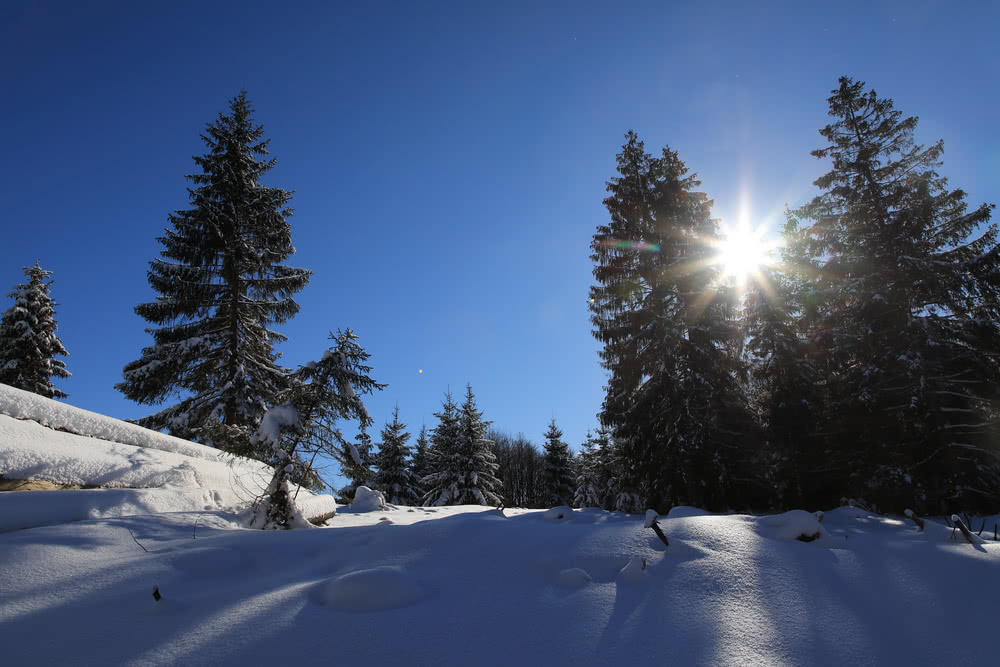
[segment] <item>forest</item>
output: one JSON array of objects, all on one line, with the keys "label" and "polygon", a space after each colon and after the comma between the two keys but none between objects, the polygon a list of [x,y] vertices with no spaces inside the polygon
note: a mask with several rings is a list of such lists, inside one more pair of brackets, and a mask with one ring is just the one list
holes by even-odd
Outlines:
[{"label": "forest", "polygon": [[[332,459],[349,484],[334,490],[341,502],[350,502],[360,485],[380,491],[389,503],[405,505],[592,506],[629,513],[689,505],[713,511],[833,507],[848,498],[884,511],[929,513],[996,511],[1000,500],[997,387],[1000,380],[1000,257],[991,204],[971,205],[941,174],[943,142],[917,143],[917,122],[860,82],[843,76],[827,101],[830,120],[819,132],[823,142],[812,154],[829,170],[813,183],[820,193],[800,207],[787,210],[778,248],[739,280],[719,257],[725,237],[698,178],[669,145],[650,153],[636,132],[628,132],[607,185],[607,221],[593,231],[589,313],[607,378],[605,398],[590,434],[574,454],[554,418],[545,433],[512,435],[491,423],[469,384],[458,401],[447,391],[431,428],[421,427],[414,441],[397,410],[378,432],[362,398],[381,389],[359,338],[347,326],[329,334],[330,347],[296,370],[283,367],[274,346],[285,338],[277,329],[300,311],[294,296],[308,284],[312,270],[285,265],[292,252],[291,191],[261,183],[276,162],[245,90],[204,130],[205,154],[193,157],[199,172],[188,176],[190,207],[173,212],[146,277],[157,299],[135,306],[153,340],[123,370],[117,389],[128,399],[155,409],[138,424],[270,464],[275,473],[267,494],[271,526],[286,527],[288,483],[326,488],[321,464]],[[48,397],[66,397],[52,381],[69,376],[56,326],[51,274],[37,262],[14,289],[0,325],[0,382]]]}]

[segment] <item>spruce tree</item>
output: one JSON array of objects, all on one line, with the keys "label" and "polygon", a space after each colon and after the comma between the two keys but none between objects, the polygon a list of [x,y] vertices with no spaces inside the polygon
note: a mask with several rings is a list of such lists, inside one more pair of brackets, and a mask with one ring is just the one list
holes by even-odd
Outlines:
[{"label": "spruce tree", "polygon": [[[477,407],[471,385],[467,385],[467,393],[454,425],[454,449],[442,459],[442,470],[429,478],[432,488],[427,497],[434,505],[460,504],[497,505],[501,502],[499,494],[502,485],[496,474],[498,467],[486,436],[489,421],[483,419],[483,414]],[[448,394],[446,405],[451,402]]]},{"label": "spruce tree", "polygon": [[386,424],[381,433],[382,440],[375,458],[375,472],[373,478],[374,488],[382,492],[388,502],[399,505],[414,505],[419,502],[420,496],[409,465],[410,449],[406,443],[411,435],[405,431],[406,425],[399,422],[398,406],[394,409],[392,422]]},{"label": "spruce tree", "polygon": [[993,206],[984,204],[969,212],[964,191],[950,188],[938,171],[944,143],[922,146],[913,141],[918,118],[904,116],[885,98],[844,76],[828,101],[833,122],[819,132],[830,143],[812,154],[832,162],[832,170],[814,182],[823,193],[788,217],[788,247],[804,286],[801,300],[809,304],[800,318],[813,343],[812,358],[829,397],[829,413],[820,427],[829,455],[824,465],[848,484],[843,494],[860,496],[896,512],[908,507],[928,512],[995,507],[1000,494],[1000,457],[993,399],[1000,376],[1000,257],[995,226],[988,224]]},{"label": "spruce tree", "polygon": [[341,488],[338,493],[337,501],[345,505],[353,502],[355,491],[359,486],[369,486],[374,476],[372,469],[374,462],[371,439],[367,431],[367,423],[362,422],[354,442],[343,441],[334,457],[340,465],[342,475],[348,480],[348,484]]},{"label": "spruce tree", "polygon": [[588,432],[586,439],[576,459],[576,486],[574,496],[574,508],[601,507],[601,487],[597,456],[598,452],[592,434]]},{"label": "spruce tree", "polygon": [[758,478],[770,481],[769,498],[760,503],[786,508],[831,506],[844,490],[843,485],[833,482],[825,470],[824,440],[817,435],[816,425],[822,421],[827,407],[822,379],[816,368],[807,334],[800,326],[807,306],[798,300],[802,293],[801,286],[794,282],[794,274],[787,275],[771,267],[762,267],[759,271],[759,279],[748,286],[744,306],[744,321],[749,370],[748,392],[750,401],[759,419],[765,446],[758,464]]},{"label": "spruce tree", "polygon": [[294,253],[288,221],[291,192],[262,185],[260,180],[274,165],[261,126],[255,123],[245,90],[231,101],[228,114],[220,114],[202,136],[209,152],[193,159],[202,172],[189,176],[191,208],[169,215],[170,227],[160,239],[162,257],[151,262],[148,279],[157,296],[156,301],[138,305],[134,310],[157,328],[149,329],[154,341],[137,360],[126,365],[118,388],[130,399],[153,406],[176,394],[181,400],[139,421],[142,425],[252,456],[260,454],[248,447],[249,438],[271,400],[290,386],[290,372],[280,366],[272,345],[285,339],[271,327],[292,318],[300,308],[291,297],[305,286],[312,272],[280,263]]},{"label": "spruce tree", "polygon": [[561,440],[563,434],[553,418],[548,429],[544,435],[546,441],[544,447],[544,474],[547,503],[551,506],[569,505],[573,502],[574,486],[573,461],[571,453],[567,444]]},{"label": "spruce tree", "polygon": [[452,490],[449,485],[456,474],[458,439],[458,407],[454,402],[449,390],[445,395],[441,412],[435,413],[438,423],[432,434],[429,455],[429,472],[420,482],[425,489],[423,505],[441,505],[450,504]]},{"label": "spruce tree", "polygon": [[0,383],[35,393],[48,398],[66,398],[67,394],[53,386],[52,378],[70,378],[63,361],[53,358],[57,355],[68,356],[67,351],[55,332],[57,327],[54,317],[55,304],[50,295],[51,280],[47,279],[53,272],[44,270],[37,261],[33,267],[22,267],[28,282],[16,285],[8,296],[14,299],[14,304],[0,316]]},{"label": "spruce tree", "polygon": [[294,372],[292,385],[276,397],[276,402],[265,414],[251,442],[273,468],[272,479],[263,496],[257,499],[254,524],[275,528],[289,528],[292,517],[288,494],[294,483],[318,489],[324,486],[313,464],[319,456],[339,459],[347,445],[337,425],[341,420],[358,420],[364,430],[372,421],[361,399],[362,395],[385,388],[370,377],[371,368],[364,363],[369,356],[357,341],[357,337],[349,330],[329,334],[335,344],[322,355],[321,359],[304,365]]},{"label": "spruce tree", "polygon": [[413,483],[418,492],[418,497],[417,502],[421,502],[426,490],[423,485],[423,479],[431,472],[430,463],[430,444],[428,440],[426,426],[422,425],[416,440],[410,467]]},{"label": "spruce tree", "polygon": [[619,175],[608,182],[609,196],[604,202],[612,220],[596,230],[591,247],[597,285],[591,288],[591,309],[594,334],[603,345],[600,358],[610,375],[600,420],[614,429],[614,448],[631,476],[622,493],[636,495],[626,506],[644,499],[652,508],[684,503],[719,509],[728,507],[727,489],[746,466],[743,435],[752,421],[740,380],[743,365],[732,349],[740,334],[735,317],[736,296],[732,288],[721,284],[716,249],[720,239],[716,221],[710,217],[712,201],[695,189],[700,183],[673,151],[666,147],[658,158],[648,154],[634,132],[628,133],[621,153],[617,157]]}]

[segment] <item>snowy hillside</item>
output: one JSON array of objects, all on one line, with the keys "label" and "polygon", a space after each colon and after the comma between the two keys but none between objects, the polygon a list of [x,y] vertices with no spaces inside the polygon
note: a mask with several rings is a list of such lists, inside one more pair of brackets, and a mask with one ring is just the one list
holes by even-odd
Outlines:
[{"label": "snowy hillside", "polygon": [[[971,544],[940,523],[928,520],[923,531],[904,518],[874,516],[855,508],[837,508],[822,518],[801,510],[776,516],[712,515],[683,506],[658,520],[670,546],[659,540],[642,517],[589,510],[503,511],[471,506],[356,512],[344,507],[324,528],[290,531],[245,530],[227,505],[240,494],[226,484],[233,469],[220,460],[58,432],[6,416],[0,418],[0,465],[6,477],[43,475],[53,481],[101,479],[114,486],[150,485],[146,499],[135,488],[0,493],[0,521],[9,522],[0,537],[0,641],[3,664],[146,665],[200,664],[227,665],[320,663],[426,665],[690,665],[992,664],[997,660],[991,639],[999,617],[992,592],[1000,581],[1000,542],[992,542],[993,516],[985,543]],[[33,415],[81,431],[87,412],[77,422],[61,405],[57,414]],[[34,506],[33,528],[13,531],[10,518]],[[86,498],[108,497],[115,513]],[[127,501],[113,498],[127,491],[138,495]]]},{"label": "snowy hillside", "polygon": [[[261,463],[228,456],[215,449],[169,436],[131,424],[80,409],[0,384],[0,476],[6,480],[32,480],[64,485],[105,488],[0,494],[0,531],[91,518],[168,512],[218,510],[234,512],[245,508],[267,485],[271,470]],[[309,517],[335,511],[332,496],[317,496],[302,490],[298,502]]]}]

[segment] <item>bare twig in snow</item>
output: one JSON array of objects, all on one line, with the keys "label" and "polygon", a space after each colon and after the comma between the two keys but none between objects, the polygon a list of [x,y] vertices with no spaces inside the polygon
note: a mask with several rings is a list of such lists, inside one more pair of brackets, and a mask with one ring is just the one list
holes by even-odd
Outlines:
[{"label": "bare twig in snow", "polygon": [[138,541],[135,536],[130,529],[126,526],[125,527],[128,532],[137,545],[139,545],[143,550],[144,551],[148,553],[148,549],[147,549],[140,543]]}]

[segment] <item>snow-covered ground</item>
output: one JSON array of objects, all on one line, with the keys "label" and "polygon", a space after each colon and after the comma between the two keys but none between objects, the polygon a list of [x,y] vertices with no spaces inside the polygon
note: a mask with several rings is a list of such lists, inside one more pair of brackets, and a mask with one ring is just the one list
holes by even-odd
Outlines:
[{"label": "snow-covered ground", "polygon": [[[400,508],[361,512],[342,507],[328,527],[290,531],[246,530],[226,502],[206,502],[201,483],[221,483],[202,468],[219,462],[187,456],[192,473],[147,443],[131,469],[112,478],[134,485],[167,475],[172,481],[150,490],[188,496],[188,509],[117,505],[120,515],[98,514],[72,522],[46,498],[119,493],[125,489],[0,493],[0,521],[37,503],[37,527],[0,533],[0,659],[3,664],[228,664],[563,665],[764,664],[768,665],[919,664],[994,664],[993,633],[1000,618],[994,593],[1000,583],[1000,541],[971,545],[942,524],[928,521],[924,532],[902,517],[879,517],[850,507],[826,511],[821,525],[814,514],[799,511],[776,516],[712,515],[681,507],[657,521],[671,544],[666,547],[646,525],[647,519],[595,510],[499,511],[480,507]],[[22,437],[41,451],[67,434],[14,428],[0,417],[0,472],[23,455]],[[55,445],[32,464],[55,480],[83,475]],[[102,440],[72,435],[78,440],[58,446],[97,449],[112,459],[122,455]],[[794,539],[803,533],[820,536],[808,543]],[[17,475],[33,472],[23,463]]]},{"label": "snow-covered ground", "polygon": [[[172,512],[207,511],[240,511],[266,488],[272,474],[265,464],[222,454],[219,450],[182,440],[0,384],[0,476],[8,480],[27,480],[106,488],[0,494],[0,532],[91,518]],[[297,504],[306,517],[324,515],[336,509],[332,496],[312,494],[304,490],[297,495]]]}]

